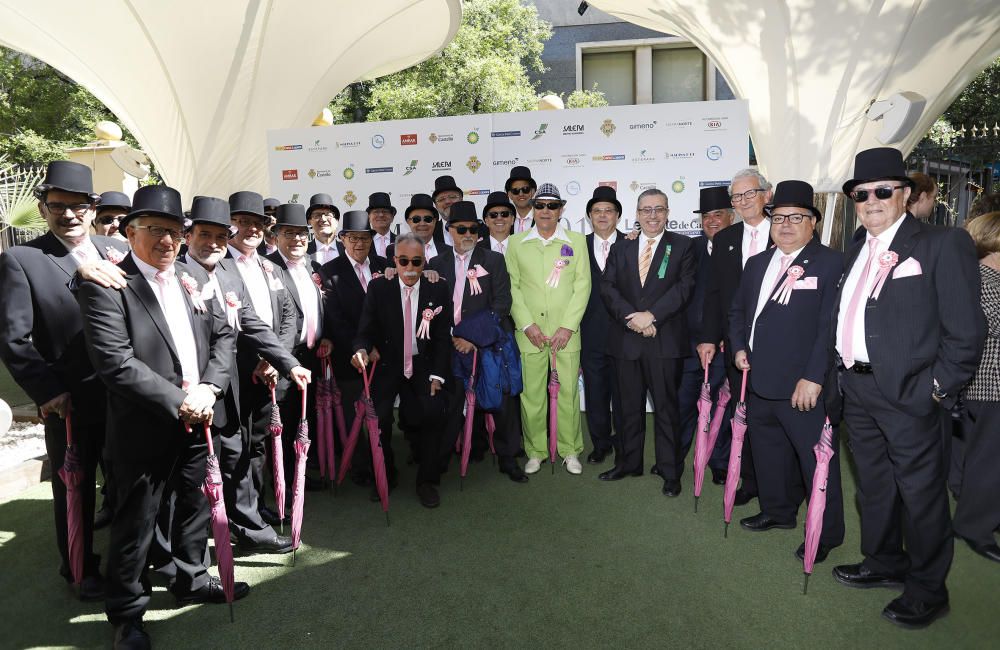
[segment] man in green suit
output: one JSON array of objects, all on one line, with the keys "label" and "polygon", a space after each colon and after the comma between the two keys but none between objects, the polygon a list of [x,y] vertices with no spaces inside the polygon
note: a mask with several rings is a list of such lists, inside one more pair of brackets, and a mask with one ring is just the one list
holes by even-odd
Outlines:
[{"label": "man in green suit", "polygon": [[520,394],[525,448],[528,458],[525,469],[528,474],[537,472],[548,453],[547,436],[547,383],[552,350],[556,353],[556,366],[561,382],[558,397],[558,451],[567,470],[573,474],[582,474],[582,467],[578,458],[583,450],[578,385],[581,348],[579,326],[587,305],[591,287],[589,261],[584,234],[566,230],[559,222],[565,205],[555,185],[545,183],[538,188],[533,201],[535,225],[531,230],[511,236],[506,261],[510,277],[513,302],[511,312],[516,328],[516,338],[521,354],[524,391]]}]

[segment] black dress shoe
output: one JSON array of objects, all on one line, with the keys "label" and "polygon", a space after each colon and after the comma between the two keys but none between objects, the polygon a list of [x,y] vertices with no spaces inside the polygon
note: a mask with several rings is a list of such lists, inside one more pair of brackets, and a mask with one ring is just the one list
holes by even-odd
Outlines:
[{"label": "black dress shoe", "polygon": [[261,541],[253,541],[246,539],[239,540],[237,544],[237,549],[240,553],[249,554],[285,554],[291,552],[293,549],[291,537],[274,534],[273,538]]},{"label": "black dress shoe", "polygon": [[95,515],[93,528],[96,530],[100,530],[108,526],[111,522],[113,518],[113,510],[105,503]]},{"label": "black dress shoe", "polygon": [[970,539],[961,536],[956,533],[956,537],[965,541],[971,550],[979,555],[995,562],[1000,562],[1000,547],[995,542],[981,543],[977,543]]},{"label": "black dress shoe", "polygon": [[[217,604],[226,603],[226,599],[221,580],[217,577],[210,575],[208,583],[198,590],[182,594],[175,594],[176,601],[178,606],[207,603]],[[238,582],[234,583],[234,601],[242,599],[249,594],[250,588],[246,582]]]},{"label": "black dress shoe", "polygon": [[588,464],[598,464],[602,463],[611,452],[611,449],[602,450],[594,449],[588,455],[586,460]]},{"label": "black dress shoe", "polygon": [[417,494],[421,505],[427,508],[437,508],[440,504],[440,497],[437,490],[433,484],[429,483],[422,483],[417,486]]},{"label": "black dress shoe", "polygon": [[910,600],[905,596],[901,596],[888,604],[882,612],[882,616],[895,624],[908,629],[918,629],[926,627],[938,618],[946,614],[949,610],[949,605],[947,601],[941,603],[933,604]]},{"label": "black dress shoe", "polygon": [[[261,506],[258,511],[264,522],[272,526],[280,526],[282,522],[277,512],[265,506]],[[290,516],[286,515],[284,519],[284,524],[290,524]]]},{"label": "black dress shoe", "polygon": [[839,565],[833,568],[833,576],[839,583],[856,588],[902,588],[904,584],[902,579],[887,575],[877,573],[867,568],[863,563],[848,565]]},{"label": "black dress shoe", "polygon": [[87,602],[103,601],[105,598],[105,584],[103,578],[99,575],[95,576],[87,576],[83,578],[80,585],[78,595],[80,601]]},{"label": "black dress shoe", "polygon": [[720,485],[725,485],[727,479],[728,471],[727,469],[717,469],[711,468],[712,480],[713,484]]},{"label": "black dress shoe", "polygon": [[139,619],[134,621],[128,621],[115,626],[114,631],[113,646],[114,650],[149,650],[151,646],[149,635],[145,632],[142,620]]},{"label": "black dress shoe", "polygon": [[[830,546],[820,543],[817,549],[816,556],[814,562],[817,563],[822,563],[827,557],[829,553],[836,546]],[[795,555],[800,561],[804,561],[805,549],[805,545],[804,543],[799,546],[795,552]]]},{"label": "black dress shoe", "polygon": [[527,475],[515,460],[511,459],[509,463],[501,461],[500,472],[507,475],[511,481],[518,483],[525,483],[529,481],[529,479]]},{"label": "black dress shoe", "polygon": [[757,494],[752,494],[748,492],[742,488],[738,488],[735,494],[735,499],[734,504],[738,506],[745,505],[755,498],[757,498]]},{"label": "black dress shoe", "polygon": [[741,519],[739,524],[746,529],[755,532],[763,532],[774,528],[785,529],[794,529],[796,526],[796,522],[781,522],[763,513],[757,515]]},{"label": "black dress shoe", "polygon": [[659,467],[655,464],[651,466],[650,471],[651,474],[662,478],[662,474],[658,468]]},{"label": "black dress shoe", "polygon": [[663,484],[662,491],[665,496],[672,497],[676,497],[681,494],[682,488],[681,483],[679,479],[665,479]]},{"label": "black dress shoe", "polygon": [[633,471],[626,471],[614,466],[613,468],[598,475],[599,480],[606,481],[617,481],[629,477],[638,477],[644,475],[641,469]]}]

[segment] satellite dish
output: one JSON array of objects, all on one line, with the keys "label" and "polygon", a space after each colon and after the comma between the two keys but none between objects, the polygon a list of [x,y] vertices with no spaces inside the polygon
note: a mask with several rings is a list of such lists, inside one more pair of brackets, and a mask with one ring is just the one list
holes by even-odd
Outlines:
[{"label": "satellite dish", "polygon": [[118,167],[127,174],[141,180],[148,176],[150,172],[150,168],[148,159],[145,154],[127,145],[122,145],[113,150],[110,155],[111,159],[115,162]]},{"label": "satellite dish", "polygon": [[926,104],[926,98],[914,92],[904,91],[892,95],[886,100],[874,102],[867,111],[868,118],[874,121],[881,119],[883,123],[882,128],[877,137],[878,141],[886,145],[901,142],[914,127],[919,119]]}]

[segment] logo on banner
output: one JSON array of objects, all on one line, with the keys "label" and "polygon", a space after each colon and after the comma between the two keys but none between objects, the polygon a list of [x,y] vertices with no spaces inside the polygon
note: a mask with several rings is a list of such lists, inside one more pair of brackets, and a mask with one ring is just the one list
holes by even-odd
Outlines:
[{"label": "logo on banner", "polygon": [[275,151],[287,151],[300,150],[303,148],[301,144],[297,144],[293,145],[279,145],[275,147]]},{"label": "logo on banner", "polygon": [[491,132],[491,137],[494,138],[517,137],[520,137],[522,131],[516,130],[510,130],[508,131],[497,131]]},{"label": "logo on banner", "polygon": [[466,166],[471,172],[476,173],[480,168],[482,164],[479,160],[477,156],[473,155],[469,157]]},{"label": "logo on banner", "polygon": [[656,189],[656,183],[641,183],[634,180],[629,184],[629,189],[634,192],[644,191],[648,189]]},{"label": "logo on banner", "polygon": [[648,154],[648,150],[645,149],[640,151],[638,155],[631,158],[631,162],[639,164],[640,163],[646,163],[655,162],[656,158]]},{"label": "logo on banner", "polygon": [[550,157],[539,158],[529,159],[527,162],[530,164],[548,164],[553,162],[553,159]]},{"label": "logo on banner", "polygon": [[355,195],[353,191],[348,190],[343,196],[344,202],[350,207],[354,205],[357,200],[357,196]]},{"label": "logo on banner", "polygon": [[493,160],[493,166],[498,167],[506,167],[515,165],[520,158],[516,157],[512,159],[502,160]]},{"label": "logo on banner", "polygon": [[329,148],[321,144],[321,140],[315,140],[313,145],[309,146],[307,150],[311,152],[325,152]]},{"label": "logo on banner", "polygon": [[473,190],[469,190],[463,193],[467,196],[474,196],[487,195],[492,191],[489,189],[477,189]]},{"label": "logo on banner", "polygon": [[706,131],[717,130],[724,130],[724,120],[728,118],[720,117],[711,117],[709,118],[701,118],[704,125]]},{"label": "logo on banner", "polygon": [[646,130],[653,129],[657,126],[657,121],[653,120],[652,122],[630,123],[628,128],[631,130]]},{"label": "logo on banner", "polygon": [[695,152],[665,152],[665,159],[691,159],[695,157]]},{"label": "logo on banner", "polygon": [[605,119],[602,124],[600,130],[605,136],[610,138],[617,128],[611,119]]},{"label": "logo on banner", "polygon": [[569,125],[565,125],[562,130],[562,135],[577,135],[584,134],[585,128],[583,124],[573,124]]},{"label": "logo on banner", "polygon": [[287,181],[294,180],[298,180],[298,169],[287,169],[282,171],[282,180]]},{"label": "logo on banner", "polygon": [[722,148],[717,145],[711,145],[706,151],[706,155],[709,160],[716,161],[722,158],[723,154]]},{"label": "logo on banner", "polygon": [[610,187],[617,191],[618,187],[617,181],[599,181],[597,186],[603,186]]},{"label": "logo on banner", "polygon": [[448,161],[436,161],[432,163],[432,171],[446,171],[452,169],[452,163],[449,159]]},{"label": "logo on banner", "polygon": [[336,145],[337,149],[344,148],[356,148],[360,146],[361,142],[359,141],[346,141],[342,142],[337,140]]},{"label": "logo on banner", "polygon": [[612,161],[625,160],[625,154],[605,154],[603,155],[598,155],[592,156],[592,160],[597,162],[602,161]]},{"label": "logo on banner", "polygon": [[684,129],[693,126],[693,123],[690,121],[678,121],[676,122],[668,122],[664,123],[665,128],[672,129]]},{"label": "logo on banner", "polygon": [[713,181],[700,181],[699,184],[700,188],[720,186],[728,186],[730,182],[729,180],[717,180]]},{"label": "logo on banner", "polygon": [[531,140],[536,140],[540,138],[545,135],[547,130],[548,124],[543,122],[539,127],[539,128],[534,131],[534,135]]},{"label": "logo on banner", "polygon": [[480,138],[479,134],[477,130],[474,130],[469,132],[466,139],[469,144],[476,144],[479,142]]},{"label": "logo on banner", "polygon": [[342,173],[344,178],[347,180],[352,180],[355,175],[355,171],[352,164],[345,168]]},{"label": "logo on banner", "polygon": [[318,177],[331,177],[331,170],[327,169],[310,169],[307,174],[312,180]]},{"label": "logo on banner", "polygon": [[376,149],[380,149],[384,146],[385,142],[384,136],[380,135],[381,134],[377,134],[371,137],[371,143],[372,147]]},{"label": "logo on banner", "polygon": [[371,168],[365,168],[365,173],[367,174],[390,173],[394,171],[394,167],[373,167]]},{"label": "logo on banner", "polygon": [[291,198],[289,199],[289,203],[293,204],[297,204],[298,202],[299,193],[293,193]]},{"label": "logo on banner", "polygon": [[410,175],[417,168],[418,160],[411,160],[409,165],[406,166],[404,176]]},{"label": "logo on banner", "polygon": [[418,141],[416,132],[412,134],[400,134],[400,144],[404,146],[409,145],[416,145]]},{"label": "logo on banner", "polygon": [[567,193],[574,196],[578,194],[581,190],[580,182],[574,180],[567,183],[566,188]]},{"label": "logo on banner", "polygon": [[428,139],[429,139],[432,144],[439,142],[451,142],[455,139],[453,134],[441,134],[431,133]]},{"label": "logo on banner", "polygon": [[578,167],[582,165],[583,155],[581,154],[571,154],[562,156],[564,167]]},{"label": "logo on banner", "polygon": [[681,179],[676,179],[671,185],[671,189],[673,192],[678,194],[683,192],[685,189],[685,182]]}]

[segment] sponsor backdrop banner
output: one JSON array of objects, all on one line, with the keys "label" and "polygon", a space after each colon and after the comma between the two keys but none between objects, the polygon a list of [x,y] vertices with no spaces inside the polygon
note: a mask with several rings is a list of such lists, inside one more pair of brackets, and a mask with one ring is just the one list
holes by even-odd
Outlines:
[{"label": "sponsor backdrop banner", "polygon": [[568,203],[564,214],[568,226],[582,232],[590,232],[585,216],[586,203],[597,185],[613,185],[623,206],[622,228],[633,225],[636,197],[646,188],[657,187],[668,195],[671,210],[668,229],[693,236],[700,230],[700,218],[691,212],[697,208],[700,187],[723,184],[737,171],[748,166],[749,147],[748,110],[745,100],[728,101],[677,103],[433,118],[268,131],[270,195],[284,202],[307,203],[312,193],[330,193],[342,211],[366,208],[368,194],[378,191],[390,192],[401,224],[403,211],[413,193],[432,193],[435,177],[450,173],[471,201],[482,207],[489,192],[502,189],[513,165],[529,166],[537,183],[554,182]]}]

